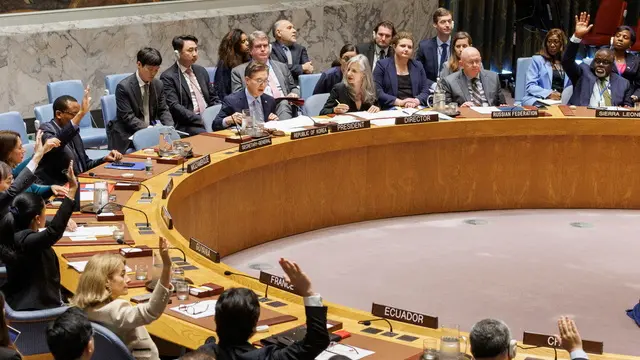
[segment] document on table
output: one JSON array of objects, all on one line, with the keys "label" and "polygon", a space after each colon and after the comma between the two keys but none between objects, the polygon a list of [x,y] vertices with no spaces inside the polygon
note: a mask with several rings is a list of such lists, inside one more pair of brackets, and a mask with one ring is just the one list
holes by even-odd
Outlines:
[{"label": "document on table", "polygon": [[364,119],[369,120],[385,119],[392,118],[405,117],[411,114],[404,109],[402,110],[388,110],[382,111],[375,113],[371,113],[364,111],[349,113],[351,115],[357,116]]},{"label": "document on table", "polygon": [[172,310],[189,317],[194,319],[198,319],[215,315],[215,307],[218,300],[205,300],[189,304],[185,304],[170,308]]},{"label": "document on table", "polygon": [[81,191],[80,192],[80,200],[81,202],[88,201],[93,201],[94,193],[92,188],[91,190]]},{"label": "document on table", "polygon": [[286,120],[272,121],[267,122],[263,125],[267,129],[282,130],[280,131],[289,132],[297,130],[303,130],[302,128],[305,126],[314,126],[314,121],[308,116],[299,116],[294,118]]},{"label": "document on table", "polygon": [[481,114],[490,114],[493,112],[501,111],[501,110],[494,106],[490,107],[470,107],[470,109],[475,111]]},{"label": "document on table", "polygon": [[94,236],[92,237],[107,236],[113,236],[113,231],[117,228],[113,226],[79,226],[76,231],[70,232],[72,231],[65,231],[62,237],[72,237],[70,238],[79,237],[87,237]]},{"label": "document on table", "polygon": [[562,101],[560,100],[542,99],[537,99],[536,101],[544,104],[550,106],[554,105],[558,105],[562,103]]},{"label": "document on table", "polygon": [[327,360],[336,355],[342,355],[347,357],[350,359],[355,360],[364,358],[375,353],[375,352],[357,347],[344,345],[342,344],[336,343],[331,345],[319,355],[314,359],[319,360]]}]

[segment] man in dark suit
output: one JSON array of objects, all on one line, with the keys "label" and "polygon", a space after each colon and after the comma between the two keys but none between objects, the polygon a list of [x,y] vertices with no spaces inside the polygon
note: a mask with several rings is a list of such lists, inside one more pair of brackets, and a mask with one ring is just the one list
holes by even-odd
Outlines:
[{"label": "man in dark suit", "polygon": [[421,41],[417,52],[416,59],[423,64],[428,79],[432,81],[436,81],[445,63],[448,59],[451,51],[451,34],[453,27],[452,15],[446,8],[438,8],[433,15],[433,26],[437,31],[437,35],[430,39],[426,39]]},{"label": "man in dark suit", "polygon": [[213,87],[207,71],[204,67],[194,64],[198,59],[198,39],[191,35],[184,35],[173,38],[172,44],[176,58],[176,63],[163,72],[160,78],[163,82],[166,101],[177,130],[193,135],[205,132],[202,114],[206,108],[221,103]]},{"label": "man in dark suit", "polygon": [[214,344],[215,338],[209,338],[200,349],[215,354],[217,360],[273,360],[314,359],[326,349],[330,342],[327,327],[327,308],[323,306],[321,296],[313,292],[309,278],[302,271],[298,265],[285,259],[280,259],[280,264],[287,276],[287,280],[299,295],[304,297],[306,316],[306,333],[303,339],[285,347],[270,345],[257,349],[247,341],[255,331],[260,314],[260,304],[256,295],[252,290],[244,288],[232,288],[225,291],[219,298],[216,305],[216,331],[219,338],[219,344]]},{"label": "man in dark suit", "polygon": [[151,48],[144,48],[137,52],[137,72],[122,80],[117,86],[116,91],[117,115],[116,120],[110,122],[107,127],[109,142],[109,148],[124,152],[131,147],[131,137],[136,131],[153,126],[157,119],[164,125],[173,127],[174,123],[166,101],[162,81],[155,78],[162,62],[162,58],[158,50]]},{"label": "man in dark suit", "polygon": [[53,104],[54,118],[50,121],[41,124],[40,129],[43,133],[43,143],[52,138],[60,139],[60,146],[52,150],[44,156],[42,161],[35,174],[43,183],[61,185],[67,183],[67,178],[63,171],[69,167],[69,161],[74,160],[74,173],[79,174],[85,172],[105,162],[119,161],[123,156],[116,150],[112,150],[105,158],[92,160],[87,155],[81,138],[79,134],[79,126],[83,117],[89,110],[89,87],[84,92],[82,107],[72,96],[64,95],[56,99]]},{"label": "man in dark suit", "polygon": [[55,360],[77,359],[80,360],[90,360],[94,352],[95,348],[92,325],[84,311],[77,307],[70,307],[53,321],[48,327],[46,331],[46,336],[48,347]]},{"label": "man in dark suit", "polygon": [[374,71],[378,60],[394,56],[393,48],[390,45],[391,41],[396,34],[396,30],[393,23],[389,21],[382,21],[375,26],[373,33],[373,42],[362,43],[357,45],[357,50],[358,54],[365,55],[369,61],[372,71]]},{"label": "man in dark suit", "polygon": [[297,43],[297,31],[291,22],[287,20],[280,20],[275,22],[272,28],[272,33],[275,40],[272,44],[272,48],[270,58],[274,60],[278,61],[287,65],[294,79],[296,85],[298,85],[298,77],[303,74],[309,74],[313,73],[314,69],[307,53],[307,49],[303,46]]},{"label": "man in dark suit", "polygon": [[277,114],[275,116],[276,106],[275,100],[270,96],[264,93],[268,81],[269,73],[269,69],[266,65],[256,62],[251,62],[245,69],[245,81],[246,85],[245,89],[233,93],[224,98],[221,109],[214,121],[212,126],[214,131],[222,130],[235,125],[242,125],[242,110],[249,109],[250,114],[254,120],[263,123],[267,121],[278,120]]},{"label": "man in dark suit", "polygon": [[472,47],[465,48],[461,55],[461,59],[462,71],[451,74],[441,81],[446,97],[446,103],[455,102],[464,107],[479,106],[486,104],[490,106],[499,106],[507,103],[501,90],[498,73],[482,69],[483,64],[479,51]]},{"label": "man in dark suit", "polygon": [[611,106],[632,106],[633,102],[631,98],[633,94],[633,89],[629,81],[612,71],[614,64],[614,55],[611,49],[601,49],[597,51],[590,66],[583,63],[577,66],[575,59],[582,37],[588,33],[593,25],[589,25],[590,16],[584,12],[576,17],[575,32],[568,43],[562,59],[562,66],[573,85],[573,93],[569,101],[569,105],[598,107]]}]

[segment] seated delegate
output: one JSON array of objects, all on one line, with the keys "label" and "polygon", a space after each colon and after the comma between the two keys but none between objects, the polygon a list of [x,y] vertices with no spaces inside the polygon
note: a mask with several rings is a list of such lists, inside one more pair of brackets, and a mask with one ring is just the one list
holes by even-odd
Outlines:
[{"label": "seated delegate", "polygon": [[613,39],[612,48],[614,53],[615,67],[612,69],[630,82],[635,97],[640,96],[640,76],[639,72],[640,68],[640,57],[636,54],[629,53],[629,49],[636,43],[636,34],[633,28],[623,25],[617,28]]},{"label": "seated delegate", "polygon": [[346,71],[346,65],[351,58],[358,54],[357,49],[353,44],[347,43],[340,50],[338,64],[322,72],[320,77],[314,89],[313,94],[329,93],[334,85],[341,82]]},{"label": "seated delegate", "polygon": [[356,55],[348,62],[346,76],[341,83],[336,84],[331,91],[328,99],[319,115],[334,114],[341,114],[349,112],[363,111],[376,112],[380,111],[377,98],[375,85],[373,81],[368,59],[363,55]]},{"label": "seated delegate", "polygon": [[462,31],[454,34],[451,41],[452,45],[449,59],[445,63],[442,67],[439,75],[440,79],[444,79],[447,76],[458,71],[462,52],[465,48],[473,46],[471,36],[466,32]]},{"label": "seated delegate", "polygon": [[565,76],[565,72],[561,63],[562,55],[564,51],[566,42],[566,37],[563,31],[559,29],[551,29],[547,34],[543,43],[543,47],[538,54],[532,56],[532,61],[526,73],[525,93],[522,100],[522,105],[532,105],[536,103],[538,99],[560,100],[563,91],[565,87],[571,84],[568,76]]}]

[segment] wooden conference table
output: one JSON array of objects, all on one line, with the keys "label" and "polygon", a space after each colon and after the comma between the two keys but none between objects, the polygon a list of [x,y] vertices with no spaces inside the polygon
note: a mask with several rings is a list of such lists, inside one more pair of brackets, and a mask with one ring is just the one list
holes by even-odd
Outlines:
[{"label": "wooden conference table", "polygon": [[[141,214],[125,209],[125,222],[137,245],[157,246],[157,235],[167,236],[172,245],[185,250],[189,262],[199,268],[185,273],[196,284],[211,282],[225,287],[244,286],[263,294],[264,285],[250,279],[224,276],[224,270],[234,270],[223,263],[217,264],[189,249],[189,238],[194,237],[224,256],[276,239],[326,227],[390,217],[458,211],[531,208],[605,208],[640,209],[640,121],[627,119],[595,118],[592,110],[579,109],[566,116],[557,106],[547,109],[548,117],[493,120],[470,110],[463,111],[463,118],[433,123],[380,127],[329,134],[298,140],[282,137],[273,139],[273,145],[241,153],[235,145],[222,146],[219,138],[202,135],[193,138],[195,154],[203,154],[207,148],[232,147],[211,153],[211,164],[193,173],[177,177],[168,176],[178,165],[143,182],[157,195],[149,204],[137,204],[144,189],[133,194],[126,204],[147,212],[155,235],[139,235],[134,224],[145,220]],[[371,313],[341,306],[324,299],[329,308],[329,319],[342,322],[344,329],[378,343],[414,348],[413,354],[420,353],[424,337],[440,337],[440,331],[393,321],[395,333],[414,335],[420,339],[410,342],[363,334],[357,321],[372,318]],[[196,348],[215,332],[165,314],[148,327],[152,335],[192,349]],[[251,340],[257,340],[304,323],[304,310],[301,297],[272,288],[269,296],[288,304],[276,311],[296,316],[299,320],[271,326],[269,333],[259,333]],[[113,246],[59,246],[55,248],[61,261],[62,284],[73,292],[80,274],[68,267],[63,254],[119,248]],[[553,349],[519,350],[518,360],[530,357],[553,359]],[[161,216],[161,208],[166,206],[173,219],[174,228],[169,230]],[[591,359],[634,359],[638,357],[605,354],[591,355]],[[171,177],[175,188],[164,201],[159,195]],[[143,288],[130,289],[129,296],[146,293]],[[386,359],[405,359],[411,357],[404,354]],[[559,357],[568,358],[567,352],[559,351]]]}]

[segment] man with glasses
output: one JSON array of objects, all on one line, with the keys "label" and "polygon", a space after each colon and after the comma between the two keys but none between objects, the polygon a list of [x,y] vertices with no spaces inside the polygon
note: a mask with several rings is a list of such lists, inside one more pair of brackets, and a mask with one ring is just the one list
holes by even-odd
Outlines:
[{"label": "man with glasses", "polygon": [[590,66],[584,63],[578,65],[574,62],[582,37],[590,31],[593,25],[589,25],[590,15],[583,11],[579,16],[575,17],[576,22],[575,31],[568,44],[562,59],[562,65],[573,85],[573,93],[569,101],[569,105],[598,107],[617,106],[633,106],[632,98],[633,90],[628,80],[613,72],[614,55],[611,49],[598,49]]}]

